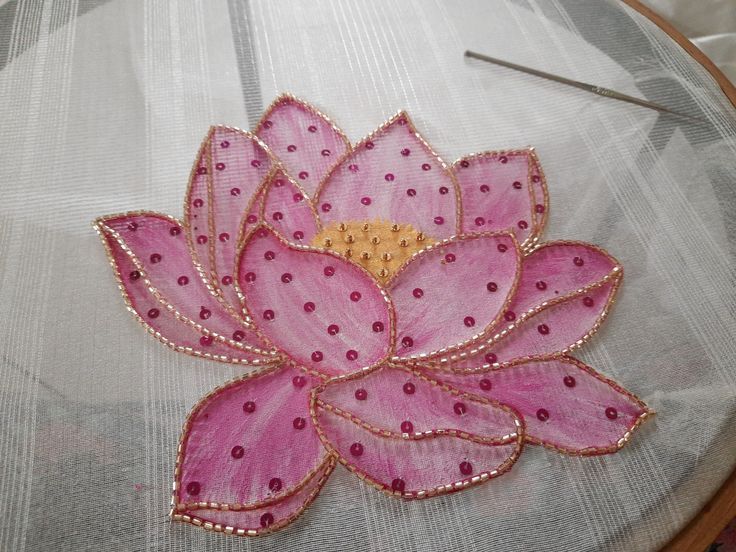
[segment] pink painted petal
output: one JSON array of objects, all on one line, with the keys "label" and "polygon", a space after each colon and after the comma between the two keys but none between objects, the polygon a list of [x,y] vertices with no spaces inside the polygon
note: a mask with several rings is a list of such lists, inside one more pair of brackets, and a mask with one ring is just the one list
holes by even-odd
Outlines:
[{"label": "pink painted petal", "polygon": [[523,358],[568,352],[581,346],[597,331],[609,312],[623,275],[622,267],[606,252],[592,245],[578,242],[549,242],[540,246],[523,260],[522,272],[517,291],[501,322],[493,329],[493,334],[486,342],[472,345],[450,354],[436,358],[440,365],[451,365],[454,371],[482,369],[492,364],[504,364]]},{"label": "pink painted petal", "polygon": [[632,433],[651,412],[641,400],[578,360],[568,357],[543,361],[526,361],[485,373],[468,375],[448,374],[439,376],[433,371],[426,372],[454,387],[498,401],[515,409],[525,418],[525,439],[532,443],[541,444],[562,452],[579,455],[605,454],[617,451],[630,439]]},{"label": "pink painted petal", "polygon": [[398,223],[409,223],[433,238],[442,239],[456,234],[459,227],[457,185],[451,172],[420,136],[406,114],[402,112],[396,115],[347,154],[321,184],[315,203],[323,223],[382,219]]},{"label": "pink painted petal", "polygon": [[483,338],[506,309],[513,294],[520,274],[521,258],[517,243],[511,234],[477,234],[458,237],[422,250],[400,269],[388,287],[396,309],[397,339],[397,356],[406,359],[417,359],[454,350]]},{"label": "pink painted petal", "polygon": [[335,254],[291,244],[281,239],[271,227],[265,225],[252,232],[246,241],[240,257],[238,272],[238,283],[245,297],[245,305],[253,321],[268,340],[298,363],[324,374],[334,376],[366,369],[385,359],[390,352],[393,328],[392,309],[388,296],[363,268]]},{"label": "pink painted petal", "polygon": [[282,95],[272,104],[263,117],[257,128],[256,133],[282,162],[291,176],[298,181],[311,197],[320,181],[330,168],[349,148],[349,142],[343,132],[314,107],[290,95]]},{"label": "pink painted petal", "polygon": [[[464,232],[512,230],[524,248],[535,242],[543,229],[546,206],[546,188],[536,156],[531,148],[523,150],[487,152],[460,159],[453,165],[462,194]],[[538,213],[537,202],[542,206]]]},{"label": "pink painted petal", "polygon": [[335,453],[346,467],[383,491],[407,498],[422,498],[459,490],[502,474],[510,468],[521,450],[522,426],[512,410],[495,402],[439,385],[436,380],[407,369],[384,366],[364,377],[330,382],[316,389],[312,412],[317,430],[326,447]]},{"label": "pink painted petal", "polygon": [[262,219],[267,222],[284,237],[289,241],[296,243],[309,244],[318,231],[318,218],[313,206],[300,186],[280,170],[277,170],[264,189],[265,199]]},{"label": "pink painted petal", "polygon": [[269,154],[262,143],[247,132],[223,126],[213,126],[201,146],[193,168],[184,207],[186,233],[194,261],[204,281],[227,308],[234,313],[239,310],[238,296],[232,284],[237,243],[244,216],[252,205],[253,199],[271,170],[272,162]]},{"label": "pink painted petal", "polygon": [[309,410],[311,388],[319,383],[319,379],[295,368],[282,367],[254,373],[216,389],[199,401],[186,421],[181,440],[175,473],[174,511],[185,511],[198,508],[227,508],[250,510],[273,504],[296,493],[323,469],[329,458],[314,429]]},{"label": "pink painted petal", "polygon": [[182,227],[176,219],[159,214],[138,212],[124,215],[114,215],[98,219],[97,226],[107,250],[126,302],[142,323],[159,339],[174,349],[230,362],[260,363],[275,360],[273,355],[250,328],[230,315],[207,289],[192,265]]},{"label": "pink painted petal", "polygon": [[255,536],[267,534],[285,527],[299,517],[314,500],[334,468],[336,461],[330,457],[323,465],[306,483],[301,489],[277,502],[256,509],[235,511],[231,510],[204,509],[188,510],[181,512],[173,512],[172,520],[186,522],[210,530],[243,536]]}]

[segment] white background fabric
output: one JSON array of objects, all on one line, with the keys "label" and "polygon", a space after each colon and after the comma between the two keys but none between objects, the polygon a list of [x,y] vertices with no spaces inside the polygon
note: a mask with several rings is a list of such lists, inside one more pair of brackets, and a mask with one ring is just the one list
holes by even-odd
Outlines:
[{"label": "white background fabric", "polygon": [[[0,412],[0,550],[656,550],[692,517],[734,467],[736,444],[736,332],[734,286],[736,135],[734,111],[709,75],[648,21],[617,2],[562,0],[392,2],[184,1],[178,3],[37,1],[0,5],[5,64],[0,72]],[[604,328],[579,356],[638,395],[659,412],[620,454],[579,460],[529,446],[510,474],[469,491],[427,501],[403,502],[384,496],[338,468],[308,512],[281,533],[254,540],[226,537],[166,520],[179,427],[196,399],[237,373],[235,368],[173,353],[145,333],[125,310],[90,220],[101,214],[144,208],[180,215],[187,176],[198,144],[211,122],[251,127],[276,94],[287,90],[318,105],[356,140],[401,108],[408,109],[419,129],[448,162],[471,151],[534,144],[550,182],[551,213],[545,237],[578,239],[600,244],[621,260],[627,272],[619,300]],[[648,98],[706,119],[702,127],[461,57],[468,48]]]}]

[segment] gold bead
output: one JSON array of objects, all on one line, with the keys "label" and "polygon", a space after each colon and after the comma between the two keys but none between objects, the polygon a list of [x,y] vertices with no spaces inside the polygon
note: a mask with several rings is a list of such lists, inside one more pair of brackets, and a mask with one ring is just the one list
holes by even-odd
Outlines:
[{"label": "gold bead", "polygon": [[331,238],[325,238],[323,242],[324,246],[327,247],[331,247],[333,242]]},{"label": "gold bead", "polygon": [[383,278],[387,278],[390,273],[386,268],[382,268],[379,272],[379,276]]},{"label": "gold bead", "polygon": [[362,230],[367,232],[370,228],[370,225],[368,223],[364,223],[362,226]]},{"label": "gold bead", "polygon": [[420,232],[416,234],[416,241],[420,242],[425,240],[425,236],[424,233]]},{"label": "gold bead", "polygon": [[343,232],[347,230],[348,228],[346,224],[344,223],[340,223],[338,227],[338,230],[341,232]]},{"label": "gold bead", "polygon": [[382,254],[382,260],[387,262],[391,260],[392,256],[391,255],[389,252],[386,252]]},{"label": "gold bead", "polygon": [[394,232],[398,232],[400,230],[400,226],[397,224],[393,224],[391,227],[391,231]]},{"label": "gold bead", "polygon": [[355,239],[355,238],[352,234],[348,234],[345,239],[346,242],[349,243],[354,243]]},{"label": "gold bead", "polygon": [[381,241],[379,236],[375,236],[371,238],[371,242],[375,245],[379,244],[380,242]]},{"label": "gold bead", "polygon": [[400,246],[402,247],[406,247],[408,246],[408,242],[407,240],[402,238],[399,243]]},{"label": "gold bead", "polygon": [[349,258],[352,257],[353,251],[349,248],[345,250],[345,256]]},{"label": "gold bead", "polygon": [[371,254],[369,252],[365,251],[361,253],[361,258],[364,260],[368,260],[371,258]]}]

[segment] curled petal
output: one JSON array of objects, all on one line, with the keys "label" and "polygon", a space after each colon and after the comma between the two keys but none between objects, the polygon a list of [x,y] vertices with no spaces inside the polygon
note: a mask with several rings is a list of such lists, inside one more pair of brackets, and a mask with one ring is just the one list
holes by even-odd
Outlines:
[{"label": "curled petal", "polygon": [[256,194],[271,171],[272,165],[271,157],[263,143],[247,132],[224,126],[213,126],[203,142],[192,170],[184,207],[186,235],[193,259],[203,279],[229,311],[234,312],[238,310],[237,294],[232,285],[236,248],[240,231]]},{"label": "curled petal", "polygon": [[161,341],[176,350],[221,361],[257,364],[275,361],[274,353],[266,348],[254,332],[242,322],[231,317],[207,289],[192,266],[181,224],[174,218],[154,213],[139,212],[99,218],[96,224],[127,305],[145,327]]},{"label": "curled petal", "polygon": [[454,176],[445,164],[421,137],[405,113],[401,112],[353,148],[327,176],[320,186],[315,202],[323,223],[385,219],[398,223],[407,223],[435,238],[446,238],[457,233],[459,226],[459,193]]},{"label": "curled petal", "polygon": [[[634,430],[652,413],[641,400],[578,360],[567,356],[558,359],[525,361],[473,375],[448,374],[439,376],[442,382],[472,393],[509,405],[523,416],[525,423],[525,439],[529,442],[546,446],[560,452],[578,455],[594,455],[615,452],[628,442]],[[436,372],[427,372],[436,377]]]},{"label": "curled petal", "polygon": [[335,254],[285,242],[271,227],[265,225],[254,230],[246,240],[239,259],[238,280],[249,315],[260,331],[268,340],[298,363],[323,374],[334,376],[372,368],[390,353],[394,328],[391,303],[388,296],[363,268]]},{"label": "curled petal", "polygon": [[245,510],[233,509],[227,510],[207,508],[180,511],[174,510],[172,514],[172,520],[190,523],[213,531],[242,536],[255,536],[264,535],[285,527],[299,517],[314,500],[334,468],[336,461],[330,457],[305,483],[300,489],[277,502],[268,504],[254,509]]},{"label": "curled petal", "polygon": [[460,159],[453,166],[461,189],[463,206],[463,232],[509,230],[515,233],[517,239],[524,249],[536,241],[543,230],[547,203],[546,196],[546,187],[539,163],[533,150],[529,148],[524,150],[487,152]]},{"label": "curled petal", "polygon": [[522,358],[565,353],[583,345],[599,328],[607,316],[623,277],[622,267],[606,252],[592,245],[578,242],[550,242],[541,246],[524,258],[517,292],[488,340],[436,358],[432,362],[444,367],[451,366],[452,371],[482,370],[493,364],[506,364]]},{"label": "curled petal", "polygon": [[323,471],[329,459],[315,432],[309,413],[310,390],[320,380],[294,368],[283,367],[254,373],[218,388],[199,401],[186,421],[181,439],[175,472],[174,511],[183,512],[198,509],[222,509],[253,510],[277,503],[295,494]]},{"label": "curled petal", "polygon": [[510,468],[521,450],[523,427],[514,412],[509,408],[475,395],[464,393],[417,372],[402,368],[384,366],[364,377],[335,380],[315,389],[313,393],[312,413],[316,428],[325,446],[339,456],[339,462],[381,490],[405,498],[422,498],[459,490],[502,474]]},{"label": "curled petal", "polygon": [[343,132],[322,113],[310,105],[290,95],[286,94],[276,99],[263,116],[256,130],[256,134],[263,140],[286,167],[290,175],[299,182],[308,194],[312,195],[320,181],[330,168],[350,147],[349,142]]},{"label": "curled petal", "polygon": [[267,222],[285,238],[290,242],[309,244],[318,231],[318,217],[311,202],[307,198],[303,189],[293,180],[281,170],[277,170],[264,188],[264,195],[265,199],[262,204],[261,220]]},{"label": "curled petal", "polygon": [[423,250],[410,259],[399,271],[388,287],[396,309],[397,339],[397,357],[415,359],[448,352],[475,342],[484,337],[507,307],[516,287],[521,265],[521,256],[517,243],[511,234],[476,234],[450,239]]}]

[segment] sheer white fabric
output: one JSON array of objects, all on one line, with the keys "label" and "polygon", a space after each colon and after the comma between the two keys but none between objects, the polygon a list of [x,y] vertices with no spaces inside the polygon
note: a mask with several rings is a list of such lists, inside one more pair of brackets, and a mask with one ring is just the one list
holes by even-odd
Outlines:
[{"label": "sheer white fabric", "polygon": [[[663,545],[693,516],[733,468],[736,453],[736,332],[733,259],[736,228],[731,212],[736,192],[736,132],[733,109],[708,74],[648,21],[619,3],[560,0],[395,2],[186,1],[168,4],[115,0],[104,2],[61,0],[54,2],[7,2],[0,6],[0,26],[6,58],[0,60],[0,304],[0,549],[5,550],[479,550],[653,550]],[[601,244],[624,264],[626,275],[614,312],[580,357],[639,396],[659,413],[621,453],[579,460],[529,446],[511,473],[475,489],[438,499],[405,503],[385,496],[338,468],[308,512],[278,534],[254,540],[223,536],[167,520],[169,497],[179,429],[194,401],[238,372],[236,368],[174,353],[149,336],[125,310],[90,220],[101,214],[144,208],[180,215],[190,165],[210,122],[252,127],[264,107],[283,90],[301,96],[332,116],[354,142],[402,107],[408,110],[424,135],[447,162],[472,151],[534,144],[547,175],[552,206],[545,238],[571,238]],[[691,124],[462,57],[467,48],[647,98],[706,119],[704,126]]]}]

